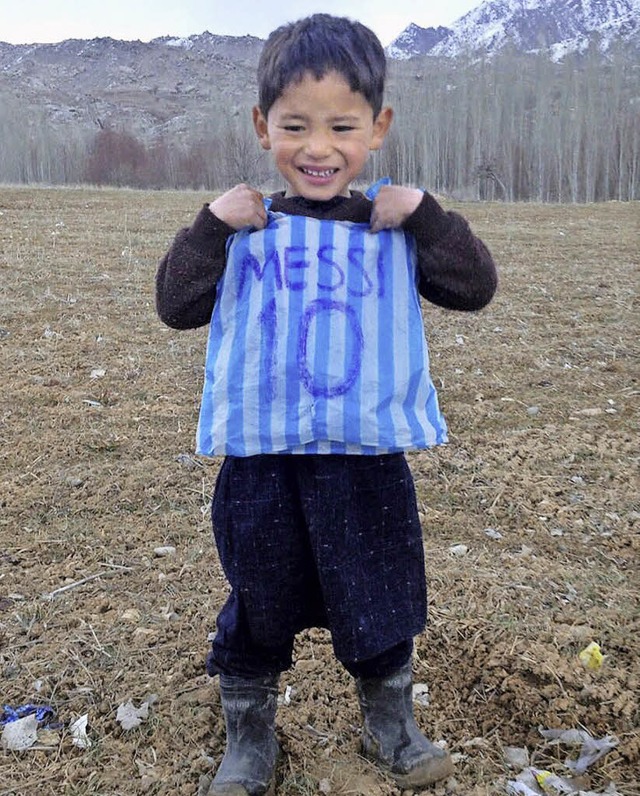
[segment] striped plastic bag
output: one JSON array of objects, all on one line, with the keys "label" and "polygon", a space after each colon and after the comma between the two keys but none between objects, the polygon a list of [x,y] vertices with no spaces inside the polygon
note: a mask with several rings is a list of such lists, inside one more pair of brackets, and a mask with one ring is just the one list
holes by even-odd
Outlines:
[{"label": "striped plastic bag", "polygon": [[270,212],[264,230],[245,229],[232,236],[227,253],[227,263],[212,316],[206,357],[204,386],[197,435],[197,449],[200,454],[246,456],[277,452],[377,454],[432,446],[446,442],[446,426],[429,373],[428,353],[417,288],[415,244],[413,238],[399,229],[371,233],[367,224],[323,220]]}]

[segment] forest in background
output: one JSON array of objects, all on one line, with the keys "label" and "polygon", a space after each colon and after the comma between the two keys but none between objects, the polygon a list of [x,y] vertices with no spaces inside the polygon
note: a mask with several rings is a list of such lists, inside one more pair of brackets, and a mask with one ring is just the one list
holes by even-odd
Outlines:
[{"label": "forest in background", "polygon": [[[572,203],[640,199],[640,68],[635,57],[622,49],[601,55],[594,46],[585,56],[572,55],[557,64],[545,57],[506,52],[487,61],[425,58],[391,62],[388,98],[396,113],[393,129],[382,151],[372,158],[365,180],[389,175],[394,182],[416,185],[452,198]],[[0,95],[0,183],[88,184],[150,188],[184,188],[222,190],[243,181],[265,190],[280,188],[268,157],[258,148],[249,114],[230,115],[213,108],[205,120],[195,121],[187,133],[150,132],[143,137],[116,123],[96,123],[94,130],[71,125],[53,126],[43,108],[38,120],[13,97]]]}]

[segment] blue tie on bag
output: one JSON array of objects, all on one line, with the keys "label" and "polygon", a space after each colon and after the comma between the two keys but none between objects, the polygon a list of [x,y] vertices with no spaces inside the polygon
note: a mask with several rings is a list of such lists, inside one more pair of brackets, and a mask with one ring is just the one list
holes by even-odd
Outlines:
[{"label": "blue tie on bag", "polygon": [[[377,454],[429,447],[446,442],[446,426],[429,373],[428,353],[417,288],[415,241],[401,229],[370,233],[368,224],[326,220],[269,212],[267,225],[262,231],[249,228],[232,235],[227,250],[227,266],[218,286],[216,303],[212,314],[205,366],[205,378],[197,435],[197,451],[204,455],[247,456],[270,453],[334,453]],[[372,199],[384,180],[372,187],[367,194]]]}]

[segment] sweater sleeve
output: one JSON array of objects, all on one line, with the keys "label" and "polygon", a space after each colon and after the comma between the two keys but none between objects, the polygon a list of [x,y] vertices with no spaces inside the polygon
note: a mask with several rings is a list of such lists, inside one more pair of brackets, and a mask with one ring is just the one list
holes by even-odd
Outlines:
[{"label": "sweater sleeve", "polygon": [[180,230],[167,253],[160,262],[156,276],[156,309],[161,320],[170,327],[177,329],[197,328],[210,322],[216,295],[216,285],[223,272],[226,260],[226,243],[235,230],[214,215],[205,203],[191,227]]},{"label": "sweater sleeve", "polygon": [[416,240],[419,274],[418,288],[421,295],[428,300],[444,308],[467,311],[479,310],[488,304],[496,292],[498,281],[496,267],[489,251],[483,242],[473,234],[466,220],[460,215],[452,211],[445,211],[430,193],[425,192],[421,203],[404,224],[404,229],[413,234]]}]

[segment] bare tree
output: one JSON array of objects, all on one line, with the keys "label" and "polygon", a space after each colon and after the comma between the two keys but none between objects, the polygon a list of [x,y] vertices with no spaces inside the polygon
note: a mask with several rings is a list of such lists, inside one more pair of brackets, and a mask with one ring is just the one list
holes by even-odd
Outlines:
[{"label": "bare tree", "polygon": [[[421,59],[391,63],[388,99],[396,111],[395,121],[384,147],[372,160],[362,180],[388,175],[396,182],[418,186],[467,199],[573,202],[640,199],[640,99],[633,59],[620,47],[605,57],[592,45],[584,55],[575,54],[556,64],[543,55],[522,55],[511,48],[493,58]],[[269,159],[258,146],[248,111],[219,117],[218,127],[190,125],[187,131],[142,135],[123,128],[113,129],[100,118],[95,101],[89,107],[96,128],[91,135],[69,122],[64,128],[54,127],[44,115],[22,107],[13,96],[0,96],[0,180],[19,182],[76,182],[83,179],[100,184],[158,187],[224,189],[241,181],[266,189],[281,185]]]}]

